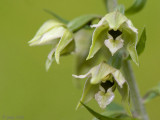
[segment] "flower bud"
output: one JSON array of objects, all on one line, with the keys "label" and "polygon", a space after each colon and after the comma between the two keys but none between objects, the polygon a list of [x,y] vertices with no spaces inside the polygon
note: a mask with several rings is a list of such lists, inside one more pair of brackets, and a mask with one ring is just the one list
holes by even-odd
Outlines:
[{"label": "flower bud", "polygon": [[60,54],[64,54],[74,50],[72,49],[74,49],[72,39],[73,41],[73,36],[72,34],[64,24],[58,21],[54,20],[49,20],[45,22],[40,28],[32,40],[28,42],[30,46],[34,46],[41,45],[51,44],[53,47],[48,57],[46,64],[47,69],[49,68],[53,60],[52,56],[55,55],[55,59],[58,64],[59,62],[59,58]]}]

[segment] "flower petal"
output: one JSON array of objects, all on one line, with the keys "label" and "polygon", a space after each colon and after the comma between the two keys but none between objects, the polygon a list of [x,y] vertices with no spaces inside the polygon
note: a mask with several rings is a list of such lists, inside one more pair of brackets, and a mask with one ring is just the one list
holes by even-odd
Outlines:
[{"label": "flower petal", "polygon": [[133,61],[138,65],[139,65],[138,55],[136,49],[136,47],[138,39],[138,34],[137,30],[133,25],[129,19],[128,21],[121,26],[121,29],[123,29],[122,39],[126,42],[124,43]]},{"label": "flower petal", "polygon": [[59,57],[62,50],[73,40],[73,36],[71,32],[70,31],[66,29],[64,32],[62,37],[58,44],[57,49],[56,47],[55,58],[56,62],[59,63]]},{"label": "flower petal", "polygon": [[54,56],[53,58],[55,52],[55,48],[54,47],[48,55],[45,66],[46,70],[47,71],[48,71],[51,65],[54,60]]},{"label": "flower petal", "polygon": [[104,40],[106,41],[104,42],[106,46],[107,47],[108,47],[112,54],[112,57],[116,51],[123,47],[123,42],[125,42],[121,39],[117,40],[109,39],[108,40]]},{"label": "flower petal", "polygon": [[106,39],[107,35],[106,33],[108,29],[108,23],[105,21],[104,20],[101,24],[101,21],[99,25],[98,23],[98,26],[94,31],[92,38],[92,44],[90,48],[89,54],[87,58],[87,60],[93,57],[98,51],[102,46],[104,42],[102,42]]},{"label": "flower petal", "polygon": [[64,24],[59,22],[55,20],[49,20],[45,22],[40,28],[32,40],[28,42],[30,45],[36,45],[36,43],[40,43],[36,41],[39,41],[43,34],[44,34],[52,29],[57,26],[63,26]]},{"label": "flower petal", "polygon": [[119,70],[115,70],[117,71],[112,72],[112,74],[114,78],[118,85],[122,88],[124,83],[126,82],[126,81],[122,74]]},{"label": "flower petal", "polygon": [[82,79],[88,77],[89,77],[90,73],[89,71],[88,73],[87,73],[84,75],[72,75],[73,77]]},{"label": "flower petal", "polygon": [[105,93],[101,91],[99,91],[99,92],[95,94],[95,99],[98,103],[99,105],[102,109],[106,108],[106,106],[110,104],[113,100],[115,96],[113,92],[112,93],[112,88],[111,88],[106,92],[108,93]]},{"label": "flower petal", "polygon": [[77,110],[81,105],[81,103],[80,102],[85,103],[89,102],[93,97],[94,99],[95,93],[97,93],[99,89],[99,85],[94,85],[90,84],[90,79],[87,79],[85,83],[85,85],[83,91],[82,97],[81,97],[80,101],[77,106]]},{"label": "flower petal", "polygon": [[105,78],[107,78],[105,77],[116,70],[117,69],[115,69],[107,64],[103,62],[102,63],[96,66],[90,70],[91,74],[92,74],[91,83],[92,84],[97,84],[103,80]]},{"label": "flower petal", "polygon": [[62,37],[63,34],[66,29],[62,27],[56,27],[51,30],[42,35],[41,39],[40,40],[38,45],[51,44],[57,44],[58,42],[58,40],[57,39],[61,37]]},{"label": "flower petal", "polygon": [[118,30],[118,29],[122,24],[128,20],[125,16],[118,11],[114,11],[114,12],[108,14],[104,17],[107,22],[108,22],[109,26],[109,28],[114,30],[114,31]]},{"label": "flower petal", "polygon": [[122,102],[125,102],[127,99],[127,102],[131,102],[129,101],[130,99],[130,94],[129,87],[127,82],[124,83],[122,88],[119,86],[117,86],[118,90],[122,97]]}]

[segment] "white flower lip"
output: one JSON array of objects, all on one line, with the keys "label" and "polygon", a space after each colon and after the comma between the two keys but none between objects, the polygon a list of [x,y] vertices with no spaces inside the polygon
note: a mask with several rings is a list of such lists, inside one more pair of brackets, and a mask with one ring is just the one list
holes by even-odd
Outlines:
[{"label": "white flower lip", "polygon": [[112,40],[114,39],[108,39],[104,41],[105,46],[108,47],[112,55],[113,56],[119,49],[123,47],[124,43],[124,40],[120,39]]},{"label": "white flower lip", "polygon": [[99,92],[95,94],[95,99],[98,103],[101,108],[103,109],[107,108],[105,107],[110,104],[113,100],[115,96],[114,93],[113,94],[111,87],[107,92],[107,93],[102,92],[104,91],[99,91]]}]

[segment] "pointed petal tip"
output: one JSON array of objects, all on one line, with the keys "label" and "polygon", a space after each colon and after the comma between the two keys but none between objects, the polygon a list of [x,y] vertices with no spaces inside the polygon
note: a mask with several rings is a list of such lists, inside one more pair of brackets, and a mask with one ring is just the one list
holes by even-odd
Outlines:
[{"label": "pointed petal tip", "polygon": [[87,77],[89,74],[88,72],[87,74],[83,75],[76,75],[72,74],[72,75],[74,78],[78,78],[82,79]]},{"label": "pointed petal tip", "polygon": [[59,64],[60,64],[59,57],[55,57],[56,63]]},{"label": "pointed petal tip", "polygon": [[87,57],[86,60],[89,60],[91,58]]},{"label": "pointed petal tip", "polygon": [[80,78],[78,77],[80,76],[72,74],[72,77],[76,78]]},{"label": "pointed petal tip", "polygon": [[91,79],[90,82],[92,84],[98,84],[96,79]]},{"label": "pointed petal tip", "polygon": [[60,56],[59,52],[56,50],[55,55],[55,59],[57,64],[60,64],[59,58]]},{"label": "pointed petal tip", "polygon": [[86,59],[87,60],[92,59],[90,58],[94,57],[89,54]]},{"label": "pointed petal tip", "polygon": [[82,104],[81,103],[80,101],[76,107],[76,111],[80,108]]},{"label": "pointed petal tip", "polygon": [[135,63],[137,64],[136,65],[139,67],[140,67],[139,61]]}]

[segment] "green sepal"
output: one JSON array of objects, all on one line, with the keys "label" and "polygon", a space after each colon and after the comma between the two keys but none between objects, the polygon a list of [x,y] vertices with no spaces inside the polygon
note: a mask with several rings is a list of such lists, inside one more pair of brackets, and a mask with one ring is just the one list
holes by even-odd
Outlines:
[{"label": "green sepal", "polygon": [[132,58],[133,62],[135,62],[137,66],[138,65],[139,67],[139,61],[137,52],[136,47],[138,39],[138,34],[137,30],[133,25],[129,19],[126,24],[123,25],[123,30],[122,39],[127,43],[126,48],[128,52],[129,53],[131,58]]},{"label": "green sepal", "polygon": [[68,28],[73,32],[74,32],[80,29],[89,23],[93,20],[101,17],[97,15],[84,15],[79,17],[78,17],[74,19],[67,24]]},{"label": "green sepal", "polygon": [[[136,50],[139,57],[143,52],[145,48],[146,42],[146,28],[144,27],[141,35],[137,45],[136,48]],[[130,55],[128,58],[129,59],[131,59]]]},{"label": "green sepal", "polygon": [[73,36],[71,32],[68,30],[66,30],[63,35],[58,44],[55,52],[55,59],[58,64],[59,64],[59,60],[60,54],[67,45],[73,40]]},{"label": "green sepal", "polygon": [[159,85],[153,88],[144,95],[143,99],[143,103],[147,103],[153,99],[159,96],[160,96],[160,83]]},{"label": "green sepal", "polygon": [[41,45],[50,44],[54,44],[55,42],[56,40],[57,42],[57,38],[60,38],[63,33],[65,29],[64,26],[66,26],[62,23],[56,20],[52,20],[54,19],[50,20],[49,20],[44,23],[37,32],[35,36],[34,35],[33,39],[28,42],[30,46]]},{"label": "green sepal", "polygon": [[136,48],[137,50],[138,55],[139,55],[144,51],[146,42],[146,28],[144,27],[143,31],[140,38]]},{"label": "green sepal", "polygon": [[123,23],[124,23],[129,19],[127,17],[122,14],[117,10],[115,11],[110,13],[103,17],[102,19],[106,20],[108,22],[109,28],[114,30],[115,31],[119,29],[119,27],[123,25]]},{"label": "green sepal", "polygon": [[129,15],[132,14],[134,14],[142,10],[144,7],[147,1],[148,0],[135,0],[135,1],[131,7],[127,9],[125,13]]},{"label": "green sepal", "polygon": [[[48,71],[55,59],[54,55],[55,57],[55,52],[56,48],[55,45],[49,54],[46,61],[45,65],[46,71]],[[60,54],[60,56],[63,56],[71,54],[73,51],[74,53],[75,48],[75,44],[74,40],[72,41],[64,48]]]},{"label": "green sepal", "polygon": [[108,37],[107,36],[106,32],[108,28],[108,24],[106,24],[105,20],[103,24],[102,22],[102,25],[96,28],[94,31],[92,38],[92,44],[90,48],[89,54],[87,58],[87,60],[93,57],[99,50],[103,45],[104,44],[104,40]]},{"label": "green sepal", "polygon": [[98,83],[97,85],[94,85],[90,83],[90,79],[88,77],[85,83],[85,86],[84,87],[82,96],[79,103],[78,104],[76,109],[77,109],[81,106],[81,102],[85,103],[85,104],[89,102],[93,97],[94,99],[94,95],[98,92],[99,88],[99,87]]},{"label": "green sepal", "polygon": [[130,96],[129,87],[127,82],[126,81],[123,85],[123,87],[121,88],[117,85],[118,90],[122,97],[122,102],[128,102],[129,104],[130,100]]},{"label": "green sepal", "polygon": [[44,9],[45,12],[51,15],[61,22],[67,24],[69,21],[66,20],[55,13],[54,12],[47,9]]}]

